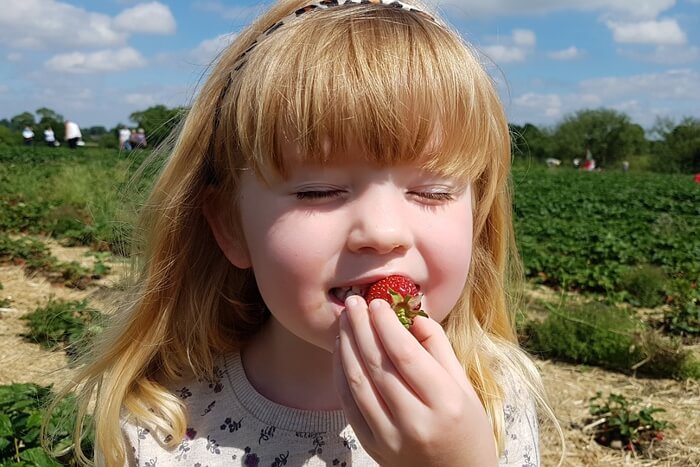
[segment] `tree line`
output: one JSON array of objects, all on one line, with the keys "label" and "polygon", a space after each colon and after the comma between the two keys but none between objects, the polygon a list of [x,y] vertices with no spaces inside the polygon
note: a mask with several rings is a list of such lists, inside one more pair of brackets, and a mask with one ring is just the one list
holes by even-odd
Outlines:
[{"label": "tree line", "polygon": [[[120,123],[109,129],[103,126],[80,127],[84,139],[100,147],[111,148],[118,148],[118,130],[123,127],[144,129],[148,139],[149,146],[153,147],[163,142],[176,126],[186,111],[184,107],[169,108],[163,105],[156,105],[145,110],[134,112],[129,115],[129,124]],[[21,132],[26,127],[32,128],[40,141],[44,130],[50,126],[53,130],[58,141],[64,141],[64,116],[51,109],[43,107],[33,113],[26,111],[7,119],[0,119],[0,145],[17,145],[22,144]]]},{"label": "tree line", "polygon": [[609,109],[585,109],[566,116],[556,125],[549,127],[541,127],[527,123],[523,125],[510,125],[513,142],[513,152],[515,158],[529,157],[538,160],[553,158],[565,161],[585,158],[589,150],[599,167],[604,169],[618,167],[625,161],[633,161],[643,164],[646,169],[659,172],[686,173],[700,173],[700,119],[687,117],[676,123],[672,119],[659,117],[651,128],[646,130],[639,125],[632,122],[627,114]]},{"label": "tree line", "polygon": [[[690,173],[700,172],[700,118],[687,117],[678,122],[668,118],[658,118],[651,128],[645,129],[633,122],[625,113],[610,109],[584,109],[568,115],[553,126],[540,126],[529,123],[522,125],[510,124],[514,158],[540,160],[557,159],[566,164],[576,159],[584,159],[589,152],[596,160],[597,166],[603,169],[619,167],[623,161],[632,162],[643,169],[661,172]],[[100,126],[82,128],[84,138],[102,147],[117,147],[117,132],[122,126],[144,128],[151,148],[160,144],[177,125],[188,109],[183,107],[169,108],[163,105],[159,105],[129,114],[130,125],[119,124],[110,129]],[[63,117],[53,110],[43,107],[33,112],[23,112],[9,119],[0,119],[0,145],[22,144],[20,133],[25,126],[30,126],[40,135],[47,126],[51,126],[59,140],[63,139]]]}]

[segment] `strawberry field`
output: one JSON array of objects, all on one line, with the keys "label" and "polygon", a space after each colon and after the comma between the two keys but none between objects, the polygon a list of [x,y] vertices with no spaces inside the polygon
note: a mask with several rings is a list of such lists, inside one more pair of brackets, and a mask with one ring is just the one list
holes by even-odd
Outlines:
[{"label": "strawberry field", "polygon": [[612,293],[621,291],[621,280],[631,268],[642,266],[656,266],[673,281],[696,288],[700,272],[700,187],[691,177],[653,174],[633,174],[621,172],[593,173],[568,170],[544,170],[530,169],[515,171],[515,214],[519,245],[525,264],[527,275],[540,282],[557,287],[595,292]]},{"label": "strawberry field", "polygon": [[[700,419],[700,288],[700,186],[689,176],[614,171],[593,173],[519,165],[514,170],[514,208],[517,238],[526,277],[525,291],[517,320],[522,343],[533,353],[544,376],[568,445],[563,465],[700,465],[700,431],[695,420]],[[0,343],[5,351],[0,361],[0,465],[67,465],[74,462],[68,454],[55,461],[44,455],[37,443],[38,421],[52,384],[65,380],[84,341],[100,331],[102,313],[109,314],[120,293],[134,212],[152,176],[147,173],[133,183],[131,179],[146,153],[87,148],[80,150],[17,147],[0,149]],[[542,451],[546,465],[556,465],[560,450],[555,432],[544,428]],[[67,430],[57,430],[56,444],[66,445]]]}]

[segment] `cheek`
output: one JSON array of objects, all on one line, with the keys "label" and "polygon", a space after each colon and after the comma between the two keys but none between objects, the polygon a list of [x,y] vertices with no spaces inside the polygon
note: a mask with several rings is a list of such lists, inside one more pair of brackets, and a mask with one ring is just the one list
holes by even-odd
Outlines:
[{"label": "cheek", "polygon": [[257,211],[246,213],[248,217],[243,219],[248,250],[259,288],[266,302],[271,309],[282,307],[302,307],[311,306],[315,297],[310,296],[310,291],[319,290],[319,285],[333,257],[333,249],[325,228],[307,216],[298,217],[296,212],[279,215]]},{"label": "cheek", "polygon": [[441,226],[441,233],[432,243],[432,250],[429,263],[430,275],[430,290],[426,290],[426,306],[433,319],[441,321],[448,315],[462,295],[468,279],[472,253],[472,217],[469,210],[468,214],[462,213],[451,218],[453,221]]}]

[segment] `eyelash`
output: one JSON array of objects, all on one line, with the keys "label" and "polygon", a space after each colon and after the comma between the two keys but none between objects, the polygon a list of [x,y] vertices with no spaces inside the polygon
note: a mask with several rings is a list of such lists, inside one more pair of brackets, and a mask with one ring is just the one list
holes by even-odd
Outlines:
[{"label": "eyelash", "polygon": [[317,200],[333,198],[339,197],[343,192],[340,190],[316,191],[303,191],[295,193],[297,200]]},{"label": "eyelash", "polygon": [[412,194],[429,201],[451,201],[455,199],[453,193],[447,192],[412,192]]},{"label": "eyelash", "polygon": [[[320,190],[316,191],[304,191],[296,192],[295,195],[298,200],[318,200],[336,198],[342,195],[343,191],[339,190],[332,190],[324,191]],[[410,192],[410,194],[426,200],[435,202],[444,201],[450,201],[454,200],[454,194],[449,192]]]}]

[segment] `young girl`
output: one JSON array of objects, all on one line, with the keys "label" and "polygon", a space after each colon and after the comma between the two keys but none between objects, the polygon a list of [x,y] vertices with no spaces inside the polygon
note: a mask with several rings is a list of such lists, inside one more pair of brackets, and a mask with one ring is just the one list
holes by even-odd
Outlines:
[{"label": "young girl", "polygon": [[[93,397],[97,463],[106,465],[385,466],[452,466],[539,465],[536,403],[543,401],[540,381],[533,364],[517,345],[506,294],[514,251],[508,183],[510,155],[508,126],[494,86],[474,54],[453,31],[421,7],[392,0],[325,0],[311,5],[302,0],[281,0],[224,50],[186,119],[175,146],[145,206],[143,269],[139,297],[117,316],[79,376],[85,410]],[[367,301],[351,292],[392,274],[407,276],[419,286],[429,318],[420,317],[406,330],[384,300]]]}]

